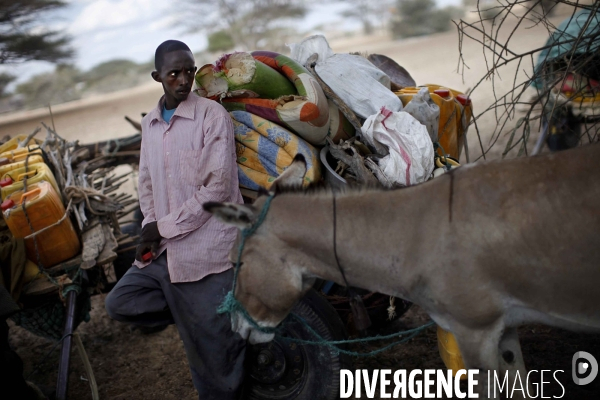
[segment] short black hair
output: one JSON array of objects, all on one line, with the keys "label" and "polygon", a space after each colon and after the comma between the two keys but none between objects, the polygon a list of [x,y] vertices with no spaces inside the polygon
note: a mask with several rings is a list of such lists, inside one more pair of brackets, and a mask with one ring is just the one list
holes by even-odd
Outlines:
[{"label": "short black hair", "polygon": [[164,55],[170,52],[182,50],[191,52],[190,48],[184,43],[180,41],[176,40],[167,40],[158,46],[155,52],[155,59],[154,63],[155,65],[155,69],[160,72],[163,65],[164,59]]}]

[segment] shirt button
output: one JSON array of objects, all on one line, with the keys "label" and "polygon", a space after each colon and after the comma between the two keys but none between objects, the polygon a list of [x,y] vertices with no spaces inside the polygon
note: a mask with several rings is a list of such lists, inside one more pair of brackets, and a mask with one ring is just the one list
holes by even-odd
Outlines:
[{"label": "shirt button", "polygon": [[166,155],[169,155],[171,153],[167,152],[166,151]]},{"label": "shirt button", "polygon": [[171,174],[169,174],[168,177],[171,178]]},{"label": "shirt button", "polygon": [[167,136],[169,133],[168,129],[166,132]]}]

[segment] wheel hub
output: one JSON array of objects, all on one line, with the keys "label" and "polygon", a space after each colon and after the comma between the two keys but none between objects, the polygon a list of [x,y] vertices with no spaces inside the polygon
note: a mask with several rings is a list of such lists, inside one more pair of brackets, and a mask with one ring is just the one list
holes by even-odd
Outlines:
[{"label": "wheel hub", "polygon": [[275,399],[282,395],[284,396],[296,389],[302,378],[305,366],[302,348],[295,343],[275,340],[271,342],[250,346],[249,355],[252,365],[250,371],[250,376],[255,382],[254,387],[264,394],[266,394]]}]

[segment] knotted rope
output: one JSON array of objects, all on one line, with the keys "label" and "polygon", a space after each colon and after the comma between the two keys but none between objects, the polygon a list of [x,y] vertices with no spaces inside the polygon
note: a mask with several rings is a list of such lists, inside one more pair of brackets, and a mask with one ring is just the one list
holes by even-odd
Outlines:
[{"label": "knotted rope", "polygon": [[[254,234],[264,221],[272,201],[274,195],[270,195],[267,199],[256,221],[248,228],[242,230],[241,240],[238,249],[238,255],[234,271],[234,276],[232,286],[232,290],[228,292],[223,301],[217,310],[218,314],[228,314],[239,313],[255,329],[263,333],[270,334],[274,334],[280,339],[304,345],[311,345],[324,346],[331,349],[336,353],[340,353],[355,356],[373,356],[389,349],[399,344],[404,343],[413,338],[421,332],[435,324],[434,322],[430,322],[415,328],[383,336],[374,336],[365,338],[346,340],[328,340],[324,338],[317,332],[301,317],[293,313],[289,314],[300,323],[316,340],[309,340],[296,338],[285,336],[281,333],[283,326],[292,321],[285,321],[277,327],[268,327],[260,326],[249,314],[242,304],[236,299],[234,295],[241,263],[241,258],[245,245],[246,239]],[[340,348],[339,345],[369,342],[397,338],[404,335],[409,335],[401,339],[382,348],[365,353],[361,353]]]},{"label": "knotted rope", "polygon": [[109,204],[113,203],[112,199],[107,195],[103,194],[96,190],[91,188],[86,188],[78,186],[67,186],[64,190],[65,195],[69,201],[73,201],[74,204],[78,204],[84,202],[91,213],[95,215],[105,215],[109,213],[109,212],[102,210],[97,210],[90,202],[90,198],[97,201],[101,203]]}]

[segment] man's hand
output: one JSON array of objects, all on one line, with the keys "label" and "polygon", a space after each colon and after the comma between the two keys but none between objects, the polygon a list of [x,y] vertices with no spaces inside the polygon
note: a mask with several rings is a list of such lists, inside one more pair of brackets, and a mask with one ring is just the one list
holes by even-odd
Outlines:
[{"label": "man's hand", "polygon": [[158,229],[157,222],[153,221],[145,225],[142,229],[140,237],[140,243],[148,242],[159,242],[162,238]]},{"label": "man's hand", "polygon": [[[137,245],[135,259],[141,262],[146,262],[151,260],[155,258],[160,242],[162,238],[158,229],[157,222],[153,221],[145,225],[142,230],[140,237],[140,243],[138,246]],[[147,253],[151,253],[151,257],[143,258]]]},{"label": "man's hand", "polygon": [[[159,244],[159,242],[141,242],[136,249],[135,260],[142,262],[147,262],[152,260],[156,257]],[[150,259],[149,257],[144,258],[144,255],[148,254],[149,252],[151,255]]]}]

